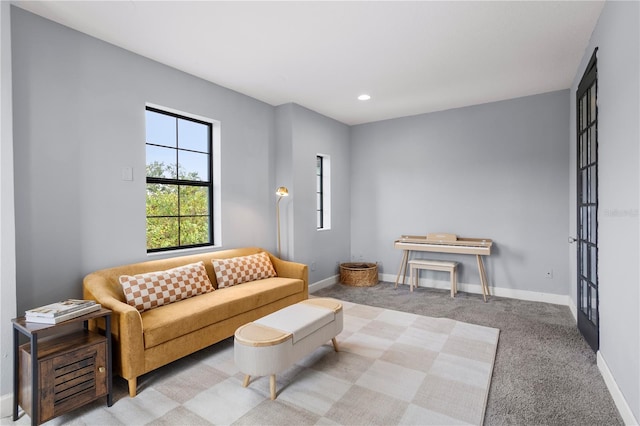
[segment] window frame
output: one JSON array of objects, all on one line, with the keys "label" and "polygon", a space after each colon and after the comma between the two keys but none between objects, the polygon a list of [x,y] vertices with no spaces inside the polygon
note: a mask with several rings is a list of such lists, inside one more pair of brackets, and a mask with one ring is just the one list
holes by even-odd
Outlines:
[{"label": "window frame", "polygon": [[[180,151],[187,152],[193,152],[207,154],[208,179],[199,181],[182,179],[178,176],[174,178],[154,177],[147,176],[146,171],[147,158],[145,153],[145,184],[177,185],[178,189],[182,187],[204,187],[208,189],[208,215],[180,215],[180,196],[178,192],[178,210],[177,215],[163,216],[147,216],[145,206],[145,216],[147,223],[145,230],[145,241],[148,230],[148,218],[153,217],[170,217],[178,219],[178,245],[165,247],[147,248],[147,254],[214,246],[216,233],[215,219],[216,215],[214,210],[216,198],[216,194],[214,188],[216,180],[214,173],[214,161],[216,152],[214,138],[220,133],[216,122],[189,114],[161,107],[154,106],[147,104],[145,108],[145,115],[148,111],[176,118],[176,146],[172,147],[150,143],[146,139],[147,123],[145,123],[145,151],[147,146],[155,146],[176,150],[176,168],[178,164],[178,155]],[[179,135],[177,123],[179,119],[193,122],[207,126],[208,134],[207,146],[208,152],[199,151],[188,149],[181,149],[177,143]],[[180,221],[184,217],[208,217],[208,242],[193,244],[181,244]]]}]

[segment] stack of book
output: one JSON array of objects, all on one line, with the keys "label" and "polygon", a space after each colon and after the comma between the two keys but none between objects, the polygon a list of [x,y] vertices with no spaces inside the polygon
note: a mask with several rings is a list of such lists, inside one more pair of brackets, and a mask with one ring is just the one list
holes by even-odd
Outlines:
[{"label": "stack of book", "polygon": [[48,324],[56,324],[68,320],[96,311],[100,309],[101,305],[91,300],[68,299],[63,301],[28,310],[25,313],[25,318],[27,322],[43,323]]}]

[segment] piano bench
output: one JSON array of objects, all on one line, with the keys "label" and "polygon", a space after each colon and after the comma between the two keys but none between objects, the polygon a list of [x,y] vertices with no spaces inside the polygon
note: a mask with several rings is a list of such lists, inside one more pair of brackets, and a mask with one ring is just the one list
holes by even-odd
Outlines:
[{"label": "piano bench", "polygon": [[451,288],[451,297],[454,297],[457,292],[457,262],[449,261],[441,261],[421,259],[413,259],[408,262],[410,269],[410,291],[413,292],[414,284],[417,288],[419,279],[419,272],[421,269],[428,270],[450,272]]}]

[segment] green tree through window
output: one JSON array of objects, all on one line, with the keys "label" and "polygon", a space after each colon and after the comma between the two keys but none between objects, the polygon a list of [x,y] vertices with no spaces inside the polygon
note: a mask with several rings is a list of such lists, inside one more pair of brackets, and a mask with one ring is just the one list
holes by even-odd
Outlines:
[{"label": "green tree through window", "polygon": [[146,199],[147,234],[147,252],[208,245],[212,244],[212,193],[211,124],[148,107],[146,113],[146,178],[147,182]]}]

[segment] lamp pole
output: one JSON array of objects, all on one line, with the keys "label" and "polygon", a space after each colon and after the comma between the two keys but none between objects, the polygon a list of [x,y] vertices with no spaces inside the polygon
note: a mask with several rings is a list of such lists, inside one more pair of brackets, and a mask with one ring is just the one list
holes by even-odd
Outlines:
[{"label": "lamp pole", "polygon": [[276,204],[277,229],[277,242],[278,258],[281,258],[281,243],[280,220],[280,209],[279,205],[282,198],[288,195],[288,189],[283,186],[276,189],[276,194],[278,197]]}]

